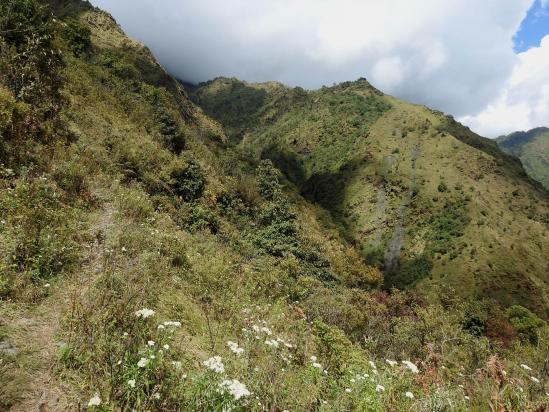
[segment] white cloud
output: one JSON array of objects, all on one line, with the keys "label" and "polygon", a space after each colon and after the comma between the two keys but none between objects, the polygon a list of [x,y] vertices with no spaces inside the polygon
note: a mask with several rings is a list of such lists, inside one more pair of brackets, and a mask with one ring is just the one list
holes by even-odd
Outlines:
[{"label": "white cloud", "polygon": [[549,125],[549,34],[543,38],[539,47],[532,48],[518,55],[516,64],[510,77],[497,98],[478,114],[465,116],[459,120],[467,124],[474,130],[481,134],[492,137],[518,130],[526,130],[536,127]]},{"label": "white cloud", "polygon": [[[385,92],[460,116],[471,116],[486,110],[487,105],[500,95],[519,61],[512,49],[512,38],[533,0],[383,0],[96,0],[91,0],[94,4],[111,12],[127,32],[147,44],[170,72],[184,80],[195,82],[207,80],[217,76],[232,76],[251,81],[277,80],[287,84],[313,88],[326,84],[365,77]],[[514,92],[510,89],[507,99],[513,99]],[[521,106],[520,99],[514,99],[516,105]]]}]

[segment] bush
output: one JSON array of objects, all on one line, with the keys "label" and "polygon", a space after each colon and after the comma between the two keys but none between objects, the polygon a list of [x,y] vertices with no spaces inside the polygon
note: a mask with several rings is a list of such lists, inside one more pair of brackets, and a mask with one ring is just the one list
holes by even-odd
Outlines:
[{"label": "bush", "polygon": [[179,166],[173,169],[170,175],[171,179],[171,185],[176,195],[182,197],[185,201],[190,202],[196,200],[201,197],[205,186],[205,178],[202,169],[198,163],[191,159],[183,166]]},{"label": "bush", "polygon": [[26,290],[27,286],[40,283],[44,280],[72,271],[80,261],[81,249],[79,242],[80,227],[79,220],[79,212],[65,204],[62,191],[53,182],[29,179],[19,182],[14,190],[5,193],[0,199],[0,209],[6,212],[6,220],[9,215],[9,221],[3,221],[0,248],[3,255],[0,259],[2,294],[15,294],[19,296],[27,296],[32,299],[33,292],[29,288],[30,296]]},{"label": "bush", "polygon": [[507,314],[509,321],[517,332],[519,336],[524,342],[528,342],[534,345],[538,344],[538,330],[544,326],[545,322],[538,317],[526,308],[520,305],[513,305],[507,309]]},{"label": "bush", "polygon": [[114,51],[107,51],[98,57],[98,64],[111,70],[114,75],[122,79],[129,80],[137,79],[139,77],[139,73],[133,64],[126,62],[122,56]]},{"label": "bush", "polygon": [[50,13],[46,7],[36,0],[8,0],[0,2],[0,81],[12,91],[17,100],[32,104],[40,108],[41,113],[47,117],[52,117],[59,110],[61,103],[60,89],[62,85],[60,74],[62,66],[62,58],[53,44],[54,40],[54,28]]},{"label": "bush", "polygon": [[185,138],[178,124],[168,110],[163,107],[157,111],[157,119],[160,128],[160,132],[164,140],[164,145],[176,154],[180,154],[185,147]]},{"label": "bush", "polygon": [[197,204],[190,206],[190,210],[185,211],[182,220],[182,226],[192,232],[203,230],[207,230],[213,234],[218,234],[220,223],[218,217],[211,211]]},{"label": "bush", "polygon": [[63,31],[63,36],[69,43],[71,49],[75,56],[80,56],[88,52],[91,47],[91,31],[87,25],[75,19],[71,19],[67,21]]},{"label": "bush", "polygon": [[257,169],[257,179],[259,190],[260,195],[266,200],[271,201],[281,196],[281,187],[279,181],[281,175],[279,170],[275,168],[271,160],[266,159],[261,161]]}]

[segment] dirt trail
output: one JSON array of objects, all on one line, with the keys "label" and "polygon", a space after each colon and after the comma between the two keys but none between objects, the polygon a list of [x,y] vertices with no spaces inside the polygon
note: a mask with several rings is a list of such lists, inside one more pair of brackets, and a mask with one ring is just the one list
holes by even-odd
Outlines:
[{"label": "dirt trail", "polygon": [[64,279],[53,286],[50,295],[37,306],[31,305],[23,309],[19,308],[9,313],[4,320],[12,332],[8,338],[18,351],[18,359],[24,360],[17,363],[15,374],[21,385],[18,389],[21,396],[21,400],[8,410],[14,412],[57,411],[70,411],[82,409],[77,396],[72,389],[60,379],[59,348],[64,344],[59,339],[61,323],[74,300],[80,298],[86,291],[103,268],[103,237],[113,222],[114,209],[111,204],[105,204],[90,226],[93,241],[86,245],[87,255],[80,271],[74,274],[72,278]]}]

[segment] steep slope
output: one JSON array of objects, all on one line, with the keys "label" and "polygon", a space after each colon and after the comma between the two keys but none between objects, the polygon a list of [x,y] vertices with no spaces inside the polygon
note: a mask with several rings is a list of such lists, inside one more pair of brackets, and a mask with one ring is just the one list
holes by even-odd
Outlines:
[{"label": "steep slope", "polygon": [[435,293],[443,285],[451,286],[458,294],[481,297],[489,295],[505,305],[521,303],[546,317],[549,301],[548,288],[549,212],[546,193],[529,181],[517,160],[502,153],[494,142],[480,137],[442,113],[401,101],[377,91],[364,79],[310,92],[277,84],[247,84],[234,79],[221,78],[201,85],[194,91],[195,101],[211,116],[224,124],[230,139],[245,153],[254,158],[269,158],[279,167],[305,197],[325,207],[340,225],[341,233],[363,250],[365,259],[385,270],[387,286],[407,287],[415,284],[418,290]]},{"label": "steep slope", "polygon": [[[429,302],[412,292],[380,290],[381,272],[364,262],[338,208],[326,209],[308,200],[270,163],[250,154],[262,147],[235,148],[222,127],[191,102],[179,84],[165,72],[145,46],[126,37],[112,17],[82,1],[52,0],[53,13],[36,0],[7,0],[0,3],[0,373],[0,410],[273,411],[443,410],[450,404],[453,410],[541,410],[546,404],[544,393],[549,376],[544,365],[549,343],[547,323],[522,306],[503,308],[490,299],[462,299],[450,290],[437,290],[438,301]],[[392,109],[377,91],[359,113],[372,128]],[[328,171],[340,158],[326,149],[315,155],[319,164],[308,164],[312,171]],[[231,126],[247,135],[246,114]],[[338,115],[354,119],[352,94],[349,106]],[[343,141],[337,149],[350,157],[354,148]],[[263,87],[285,94],[287,89],[272,83]],[[227,121],[249,105],[241,103]],[[273,122],[285,107],[273,108]],[[318,198],[312,185],[307,197]],[[297,100],[307,93],[297,89]],[[386,204],[396,203],[387,195]]]},{"label": "steep slope", "polygon": [[545,188],[549,190],[549,128],[541,127],[524,132],[515,132],[505,136],[501,136],[496,139],[499,146],[502,150],[519,158],[524,166],[527,173],[534,179],[540,182]]}]

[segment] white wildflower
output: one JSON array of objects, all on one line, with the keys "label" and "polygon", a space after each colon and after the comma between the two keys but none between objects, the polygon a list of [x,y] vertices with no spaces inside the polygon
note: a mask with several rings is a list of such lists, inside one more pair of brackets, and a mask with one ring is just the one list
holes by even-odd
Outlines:
[{"label": "white wildflower", "polygon": [[418,367],[413,363],[407,360],[401,362],[414,373],[418,373]]},{"label": "white wildflower", "polygon": [[537,378],[533,376],[529,378],[534,382],[539,384],[540,382],[541,381]]},{"label": "white wildflower", "polygon": [[164,344],[163,347],[164,350],[169,350],[170,346],[168,344]]},{"label": "white wildflower", "polygon": [[155,344],[156,343],[152,340],[150,340],[147,342],[148,346],[154,346]]},{"label": "white wildflower", "polygon": [[175,368],[179,370],[182,366],[182,362],[178,361],[173,361],[172,363]]},{"label": "white wildflower", "polygon": [[158,393],[154,393],[153,398],[158,399],[160,399],[161,395],[160,397],[160,393],[156,392]]},{"label": "white wildflower", "polygon": [[355,383],[357,381],[353,378],[351,378],[350,381],[351,383]]},{"label": "white wildflower", "polygon": [[470,400],[470,397],[466,395],[464,397],[465,400]]},{"label": "white wildflower", "polygon": [[532,370],[529,366],[525,364],[521,364],[520,366],[524,369],[528,371],[531,371]]},{"label": "white wildflower", "polygon": [[100,397],[98,393],[95,393],[93,397],[89,400],[88,405],[88,407],[97,406],[99,406],[101,403],[102,402]]},{"label": "white wildflower", "polygon": [[144,308],[135,312],[135,315],[144,319],[145,319],[155,314],[155,311],[151,309]]},{"label": "white wildflower", "polygon": [[47,282],[44,286],[45,288],[49,288],[51,285],[48,283]]},{"label": "white wildflower", "polygon": [[212,370],[217,373],[223,373],[225,369],[220,356],[214,356],[210,358],[203,362],[203,365],[207,367],[208,369]]},{"label": "white wildflower", "polygon": [[128,336],[128,332],[123,332],[123,337],[127,337]]},{"label": "white wildflower", "polygon": [[139,368],[143,368],[147,366],[149,362],[149,359],[145,358],[142,357],[138,362],[137,365]]},{"label": "white wildflower", "polygon": [[374,362],[373,361],[369,361],[369,364],[371,368],[376,369],[376,366]]},{"label": "white wildflower", "polygon": [[165,326],[163,324],[159,324],[161,325],[158,325],[158,329],[161,330],[165,329]]},{"label": "white wildflower", "polygon": [[122,252],[126,252],[128,250],[123,246],[121,249]]},{"label": "white wildflower", "polygon": [[398,364],[397,363],[397,362],[393,360],[387,359],[386,358],[386,362],[392,367],[393,367]]},{"label": "white wildflower", "polygon": [[352,392],[352,389],[351,388],[347,388],[346,387],[345,392],[350,393]]},{"label": "white wildflower", "polygon": [[318,369],[322,369],[322,365],[321,364],[317,362],[313,362],[312,365],[313,367]]},{"label": "white wildflower", "polygon": [[375,389],[377,393],[378,392],[383,392],[385,389],[386,388],[382,385],[377,384]]},{"label": "white wildflower", "polygon": [[228,341],[227,344],[231,351],[237,355],[238,356],[240,356],[244,351],[244,349],[240,347],[239,346],[236,342],[230,341]]},{"label": "white wildflower", "polygon": [[155,355],[153,353],[152,356],[151,354],[149,358],[154,360],[155,359]]},{"label": "white wildflower", "polygon": [[225,380],[220,383],[220,388],[228,392],[237,400],[243,397],[249,396],[251,394],[244,384],[235,379],[230,380]]},{"label": "white wildflower", "polygon": [[273,347],[278,348],[279,344],[279,342],[273,339],[271,340],[266,340],[265,343],[266,344]]},{"label": "white wildflower", "polygon": [[272,333],[271,329],[270,329],[267,327],[261,327],[261,331],[267,334],[267,335],[271,335]]},{"label": "white wildflower", "polygon": [[165,321],[163,324],[164,326],[169,327],[181,327],[181,322],[177,321]]},{"label": "white wildflower", "polygon": [[414,399],[414,396],[412,392],[408,391],[406,393],[405,391],[405,396],[411,399]]},{"label": "white wildflower", "polygon": [[134,388],[135,388],[136,382],[136,380],[135,379],[131,379],[127,381],[129,382],[128,383],[129,387]]},{"label": "white wildflower", "polygon": [[317,361],[317,357],[313,355],[313,356],[310,357],[311,362],[315,362]]}]

